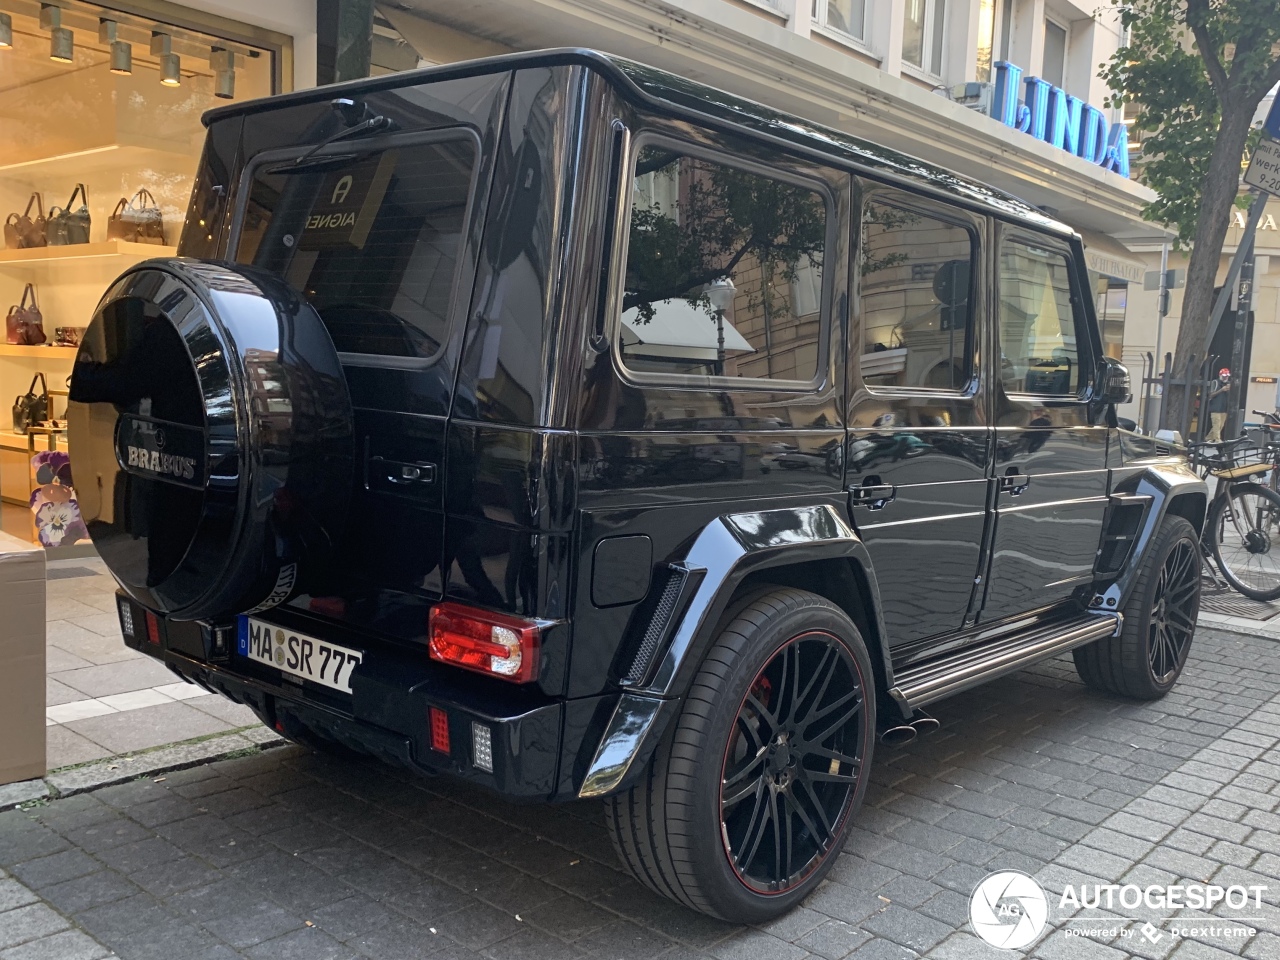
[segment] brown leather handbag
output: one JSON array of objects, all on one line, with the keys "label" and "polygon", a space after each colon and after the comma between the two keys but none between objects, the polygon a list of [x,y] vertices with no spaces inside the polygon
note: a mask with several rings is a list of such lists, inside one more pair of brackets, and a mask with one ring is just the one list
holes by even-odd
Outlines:
[{"label": "brown leather handbag", "polygon": [[34,285],[29,282],[25,288],[20,303],[11,307],[6,318],[6,339],[9,344],[38,345],[45,343],[47,338],[43,328],[43,317],[37,303]]},{"label": "brown leather handbag", "polygon": [[[25,211],[21,214],[15,212],[8,215],[4,225],[5,245],[7,249],[19,249],[35,247],[42,247],[46,245],[46,222],[41,194],[35,191],[30,197]],[[37,209],[37,216],[33,219],[30,215],[33,203]]]},{"label": "brown leather handbag", "polygon": [[[88,243],[89,239],[91,220],[84,183],[77,183],[70,198],[64,207],[50,207],[46,225],[47,245],[67,245]],[[80,206],[73,209],[77,194],[81,200]]]},{"label": "brown leather handbag", "polygon": [[107,239],[118,239],[132,242],[164,245],[165,240],[162,213],[154,198],[146,188],[138,190],[132,199],[121,198],[108,220]]}]

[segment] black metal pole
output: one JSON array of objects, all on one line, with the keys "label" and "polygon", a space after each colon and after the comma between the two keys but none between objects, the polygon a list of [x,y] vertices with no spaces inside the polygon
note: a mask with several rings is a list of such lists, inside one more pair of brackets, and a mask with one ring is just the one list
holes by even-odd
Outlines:
[{"label": "black metal pole", "polygon": [[1231,379],[1228,397],[1228,418],[1222,439],[1238,437],[1243,425],[1244,413],[1243,409],[1246,399],[1244,386],[1247,382],[1248,371],[1244,369],[1248,327],[1252,310],[1255,262],[1254,247],[1254,235],[1250,234],[1241,241],[1248,245],[1241,266],[1236,302],[1236,312],[1230,362]]}]

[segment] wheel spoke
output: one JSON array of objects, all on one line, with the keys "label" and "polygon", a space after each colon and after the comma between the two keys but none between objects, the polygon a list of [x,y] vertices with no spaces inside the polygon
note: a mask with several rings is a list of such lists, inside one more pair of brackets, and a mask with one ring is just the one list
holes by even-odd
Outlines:
[{"label": "wheel spoke", "polygon": [[771,794],[762,778],[757,784],[755,805],[753,809],[743,841],[747,848],[738,858],[738,867],[743,871],[747,870],[753,861],[769,821],[768,803],[765,794]]},{"label": "wheel spoke", "polygon": [[[824,709],[821,713],[806,722],[805,727],[806,740],[813,744],[820,744],[854,718],[862,710],[863,702],[859,691],[855,690],[850,692]],[[820,734],[813,736],[808,736],[808,729],[814,724],[826,717],[833,711],[842,707],[851,700],[853,701],[852,705],[826,726]]]},{"label": "wheel spoke", "polygon": [[831,672],[828,666],[830,660],[836,656],[836,650],[828,644],[816,669],[798,695],[796,705],[793,711],[793,716],[797,717],[801,715],[801,707],[808,698],[814,687],[821,679],[831,677]]},{"label": "wheel spoke", "polygon": [[763,779],[758,773],[754,779],[749,778],[753,771],[758,771],[763,765],[765,755],[763,750],[722,782],[722,808],[726,809],[736,804],[756,791],[758,784],[762,783]]},{"label": "wheel spoke", "polygon": [[807,773],[798,782],[807,795],[822,824],[824,835],[830,837],[833,833],[833,826],[819,797]]},{"label": "wheel spoke", "polygon": [[825,847],[829,836],[829,830],[820,831],[808,813],[804,810],[799,797],[793,794],[784,794],[785,802],[799,818],[811,835],[818,843],[820,847]]}]

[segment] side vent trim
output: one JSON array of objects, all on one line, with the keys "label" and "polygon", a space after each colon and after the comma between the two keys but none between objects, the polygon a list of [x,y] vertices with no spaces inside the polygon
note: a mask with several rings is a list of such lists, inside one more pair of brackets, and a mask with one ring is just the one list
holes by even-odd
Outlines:
[{"label": "side vent trim", "polygon": [[649,616],[642,637],[624,677],[620,681],[621,686],[639,687],[650,673],[653,664],[688,602],[690,580],[701,580],[700,573],[695,577],[695,569],[683,563],[674,563],[666,566],[658,575],[658,583],[654,592],[657,598]]}]

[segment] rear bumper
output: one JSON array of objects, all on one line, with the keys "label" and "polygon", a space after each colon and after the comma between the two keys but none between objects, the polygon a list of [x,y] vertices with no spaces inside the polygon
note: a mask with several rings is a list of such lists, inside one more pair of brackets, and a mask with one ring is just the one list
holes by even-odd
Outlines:
[{"label": "rear bumper", "polygon": [[[570,785],[560,783],[562,733],[566,704],[537,697],[524,690],[493,691],[493,683],[424,661],[425,654],[416,657],[354,640],[350,634],[333,635],[334,641],[365,649],[365,660],[351,679],[352,695],[323,690],[236,655],[234,641],[219,646],[208,628],[192,622],[155,620],[159,630],[149,627],[146,610],[120,594],[121,615],[130,608],[133,632],[123,622],[126,645],[160,660],[185,679],[251,708],[266,724],[292,739],[320,737],[425,775],[446,774],[469,780],[513,799],[550,800]],[[430,711],[435,708],[447,717],[448,752],[433,744]],[[293,625],[300,631],[317,635],[315,623]],[[491,747],[487,757],[482,745],[486,737]]]}]

